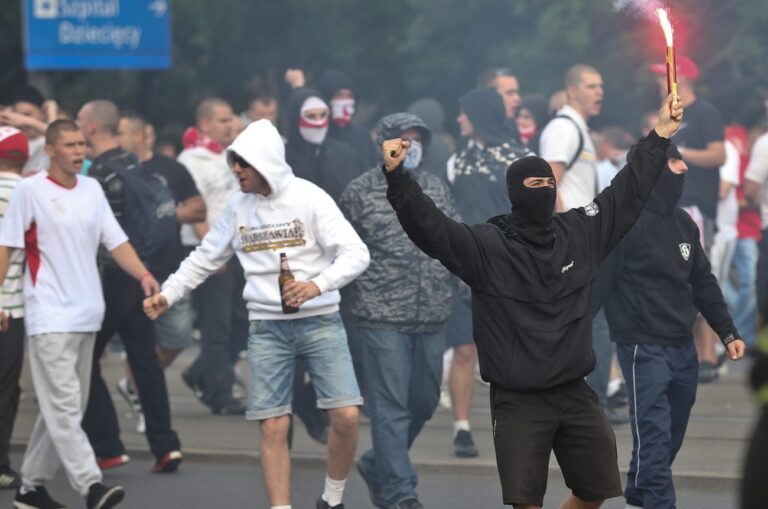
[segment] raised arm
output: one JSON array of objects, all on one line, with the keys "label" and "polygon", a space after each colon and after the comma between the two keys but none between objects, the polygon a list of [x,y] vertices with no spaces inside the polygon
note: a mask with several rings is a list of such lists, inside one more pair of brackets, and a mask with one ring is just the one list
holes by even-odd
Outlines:
[{"label": "raised arm", "polygon": [[595,262],[599,264],[618,243],[634,224],[645,206],[659,177],[666,166],[667,160],[666,151],[669,144],[669,139],[679,128],[683,115],[683,107],[679,100],[670,95],[659,110],[659,122],[656,128],[652,131],[635,146],[626,165],[614,178],[610,186],[597,196],[594,202],[583,208],[588,221]]},{"label": "raised arm", "polygon": [[471,285],[478,277],[476,263],[480,258],[480,246],[475,234],[470,227],[446,216],[422,190],[418,183],[404,170],[402,164],[410,142],[399,139],[385,141],[382,146],[384,157],[384,167],[388,184],[387,198],[394,209],[401,225],[412,242],[427,255],[438,260],[449,270]]}]

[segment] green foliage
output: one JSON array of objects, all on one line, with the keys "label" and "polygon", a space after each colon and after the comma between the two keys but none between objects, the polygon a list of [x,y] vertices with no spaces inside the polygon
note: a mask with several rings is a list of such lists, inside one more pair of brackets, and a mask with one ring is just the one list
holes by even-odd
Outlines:
[{"label": "green foliage", "polygon": [[[600,68],[606,84],[606,103],[598,124],[634,125],[641,112],[657,106],[659,94],[646,66],[663,58],[663,41],[655,21],[614,11],[610,0],[360,0],[171,0],[175,64],[170,72],[97,71],[48,73],[53,94],[73,113],[86,99],[107,96],[126,108],[141,110],[161,127],[161,133],[175,136],[192,121],[195,102],[208,95],[219,95],[232,101],[237,110],[246,107],[248,79],[259,74],[280,85],[285,68],[302,67],[312,79],[331,66],[347,71],[353,77],[364,102],[377,104],[376,115],[402,108],[418,97],[430,95],[444,102],[450,118],[456,111],[457,98],[476,85],[477,75],[488,66],[508,66],[518,74],[524,93],[539,92],[549,94],[561,88],[564,70],[578,61]],[[700,93],[717,104],[728,120],[753,121],[761,114],[761,93],[768,83],[768,11],[763,0],[670,0],[680,50],[691,54],[701,65]],[[7,90],[23,77],[19,1],[0,12],[0,53],[4,71],[0,76],[0,90]]]}]

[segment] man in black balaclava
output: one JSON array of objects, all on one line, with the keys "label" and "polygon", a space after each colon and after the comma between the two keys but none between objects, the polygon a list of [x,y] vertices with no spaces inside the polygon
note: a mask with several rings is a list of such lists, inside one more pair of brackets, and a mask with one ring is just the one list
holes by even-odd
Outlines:
[{"label": "man in black balaclava", "polygon": [[725,345],[731,359],[738,360],[743,356],[745,346],[731,319],[721,291],[700,242],[699,230],[687,212],[677,206],[681,196],[687,167],[675,145],[670,144],[667,151],[668,163],[639,219],[605,263],[606,287],[602,292],[612,340],[616,342],[619,363],[627,384],[633,439],[633,448],[624,495],[628,507],[675,507],[676,501],[671,465],[682,444],[698,384],[698,357],[692,334],[694,322],[700,312]]},{"label": "man in black balaclava", "polygon": [[505,504],[528,509],[542,506],[546,487],[549,458],[553,449],[571,493],[560,509],[597,509],[605,500],[622,494],[614,434],[593,392],[583,379],[595,366],[591,335],[592,313],[592,280],[601,262],[637,220],[665,166],[669,139],[679,128],[683,114],[682,104],[670,96],[659,109],[659,125],[638,143],[626,166],[614,179],[612,184],[588,205],[553,215],[556,188],[551,168],[545,160],[530,155],[509,165],[506,181],[513,211],[480,225],[467,225],[449,219],[424,195],[417,182],[402,169],[409,142],[398,139],[383,142],[389,200],[410,240],[464,281],[472,289],[472,318],[482,377],[491,384],[491,410],[497,462]]}]

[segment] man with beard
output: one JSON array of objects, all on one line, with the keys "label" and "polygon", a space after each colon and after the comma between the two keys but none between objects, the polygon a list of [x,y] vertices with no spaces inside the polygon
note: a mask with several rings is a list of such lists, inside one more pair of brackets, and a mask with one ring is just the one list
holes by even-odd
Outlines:
[{"label": "man with beard", "polygon": [[696,393],[698,374],[698,357],[692,334],[694,322],[699,311],[718,334],[731,359],[738,360],[743,356],[745,346],[730,317],[726,304],[701,243],[698,227],[687,213],[677,205],[682,193],[687,166],[675,145],[670,144],[667,151],[668,163],[637,222],[606,262],[609,285],[603,295],[612,338],[617,344],[618,361],[627,384],[633,439],[633,448],[624,495],[628,508],[651,507],[675,507],[676,500],[671,466],[681,446]]},{"label": "man with beard", "polygon": [[626,167],[615,178],[612,185],[584,207],[553,215],[556,193],[555,177],[548,162],[532,155],[511,163],[505,178],[512,212],[489,219],[489,224],[471,226],[453,221],[442,213],[402,168],[409,142],[398,139],[383,142],[389,199],[408,237],[427,254],[437,259],[472,288],[473,329],[483,378],[491,383],[491,410],[495,448],[504,502],[520,509],[533,509],[543,505],[550,453],[554,450],[568,487],[573,490],[560,509],[596,509],[606,499],[622,494],[613,431],[584,378],[594,367],[595,358],[591,348],[591,285],[598,266],[636,221],[666,163],[666,148],[681,122],[684,110],[678,99],[669,97],[661,107],[659,126],[639,142]]}]

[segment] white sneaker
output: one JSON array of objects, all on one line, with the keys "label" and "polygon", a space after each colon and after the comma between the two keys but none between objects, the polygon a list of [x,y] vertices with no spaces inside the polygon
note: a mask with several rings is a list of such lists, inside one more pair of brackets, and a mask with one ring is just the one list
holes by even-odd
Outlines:
[{"label": "white sneaker", "polygon": [[142,434],[146,433],[146,429],[145,418],[143,412],[140,411],[138,415],[138,419],[136,429],[137,433]]}]

